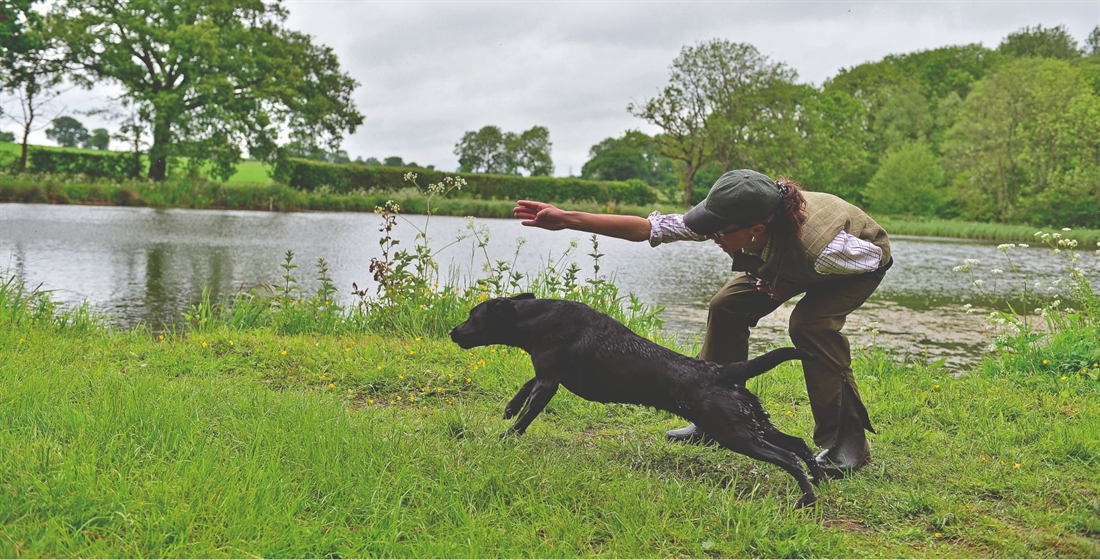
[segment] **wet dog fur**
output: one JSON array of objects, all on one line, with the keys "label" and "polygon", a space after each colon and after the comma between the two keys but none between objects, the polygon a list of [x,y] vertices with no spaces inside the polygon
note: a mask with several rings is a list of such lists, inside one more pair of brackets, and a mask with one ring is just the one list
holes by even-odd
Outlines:
[{"label": "wet dog fur", "polygon": [[482,303],[471,310],[468,320],[451,330],[451,339],[464,349],[498,344],[521,348],[530,355],[536,376],[524,384],[504,409],[504,417],[517,419],[504,435],[521,435],[562,386],[588,401],[644,405],[664,410],[690,421],[727,449],[779,466],[796,479],[803,494],[797,505],[803,506],[817,500],[802,464],[808,465],[815,484],[826,477],[804,441],[775,429],[756,397],[744,387],[746,381],[788,360],[813,358],[813,354],[793,348],[781,348],[744,362],[721,365],[687,357],[638,336],[620,322],[579,302],[536,298],[530,293],[507,298],[497,298]]}]

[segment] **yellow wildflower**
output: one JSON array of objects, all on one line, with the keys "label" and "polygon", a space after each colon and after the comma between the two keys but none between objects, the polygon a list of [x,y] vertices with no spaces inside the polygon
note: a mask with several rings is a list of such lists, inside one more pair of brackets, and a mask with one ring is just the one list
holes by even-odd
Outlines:
[{"label": "yellow wildflower", "polygon": [[328,386],[329,389],[335,389],[335,384],[333,383],[329,383]]},{"label": "yellow wildflower", "polygon": [[287,355],[287,351],[286,350],[282,350],[284,351],[281,351],[281,355],[285,356]]},{"label": "yellow wildflower", "polygon": [[208,346],[206,342],[202,340],[201,345],[204,349],[205,348]]},{"label": "yellow wildflower", "polygon": [[1022,466],[1018,463],[1015,463],[1013,467],[1014,469],[1018,469]]},{"label": "yellow wildflower", "polygon": [[1049,364],[1049,360],[1045,359],[1042,362],[1042,364],[1046,365]]},{"label": "yellow wildflower", "polygon": [[233,340],[229,340],[228,343],[228,345],[232,346],[234,345],[234,341]]}]

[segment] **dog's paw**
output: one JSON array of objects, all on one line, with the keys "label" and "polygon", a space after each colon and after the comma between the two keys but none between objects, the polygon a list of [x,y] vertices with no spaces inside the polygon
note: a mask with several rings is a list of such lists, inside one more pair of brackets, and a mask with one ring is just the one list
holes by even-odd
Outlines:
[{"label": "dog's paw", "polygon": [[806,507],[811,505],[817,501],[817,497],[811,493],[806,494],[796,503],[795,508],[798,509]]},{"label": "dog's paw", "polygon": [[519,412],[519,407],[514,407],[508,404],[504,410],[503,418],[507,420],[512,418]]}]

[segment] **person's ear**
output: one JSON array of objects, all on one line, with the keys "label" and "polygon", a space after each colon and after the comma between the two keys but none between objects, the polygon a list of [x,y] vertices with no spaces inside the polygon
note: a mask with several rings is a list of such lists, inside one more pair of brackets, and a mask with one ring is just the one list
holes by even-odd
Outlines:
[{"label": "person's ear", "polygon": [[766,225],[762,223],[758,223],[750,227],[748,231],[753,238],[761,237],[765,234],[767,230]]}]

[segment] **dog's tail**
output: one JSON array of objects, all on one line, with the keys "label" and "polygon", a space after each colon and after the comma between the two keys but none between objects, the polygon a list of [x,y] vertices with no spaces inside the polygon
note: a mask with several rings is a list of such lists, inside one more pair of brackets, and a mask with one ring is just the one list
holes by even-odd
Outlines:
[{"label": "dog's tail", "polygon": [[751,360],[724,365],[722,371],[723,380],[729,382],[743,385],[747,380],[769,371],[784,361],[812,359],[817,356],[809,352],[791,347],[786,347],[773,350]]}]

